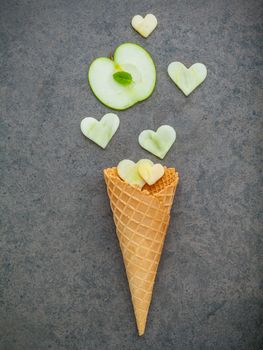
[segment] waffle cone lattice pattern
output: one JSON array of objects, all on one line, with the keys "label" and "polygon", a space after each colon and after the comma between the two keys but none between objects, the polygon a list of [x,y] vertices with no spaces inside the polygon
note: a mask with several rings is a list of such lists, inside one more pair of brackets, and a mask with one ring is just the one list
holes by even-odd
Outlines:
[{"label": "waffle cone lattice pattern", "polygon": [[123,181],[118,177],[116,168],[109,168],[104,170],[104,175],[118,237],[127,275],[139,334],[140,336],[144,333],[148,312],[152,296],[152,292],[157,270],[170,217],[170,211],[179,177],[174,168],[165,169],[165,174],[155,185],[151,186],[145,185],[143,191]]}]

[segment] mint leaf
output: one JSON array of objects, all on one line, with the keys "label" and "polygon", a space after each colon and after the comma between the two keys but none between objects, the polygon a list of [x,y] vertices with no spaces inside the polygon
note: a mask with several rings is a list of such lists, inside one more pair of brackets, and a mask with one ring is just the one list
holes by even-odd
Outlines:
[{"label": "mint leaf", "polygon": [[123,71],[119,71],[121,72],[117,72],[113,74],[113,76],[114,80],[123,85],[127,85],[131,83],[132,81],[132,77],[130,73]]}]

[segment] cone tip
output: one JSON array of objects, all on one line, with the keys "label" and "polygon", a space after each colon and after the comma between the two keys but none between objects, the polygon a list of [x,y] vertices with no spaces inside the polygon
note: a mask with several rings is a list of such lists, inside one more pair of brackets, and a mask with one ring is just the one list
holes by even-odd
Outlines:
[{"label": "cone tip", "polygon": [[138,330],[138,334],[139,336],[143,336],[145,332],[145,324],[143,327],[139,327]]},{"label": "cone tip", "polygon": [[[143,316],[138,314],[138,312],[135,312],[137,327],[138,331],[138,335],[140,336],[144,335],[146,326],[147,316],[148,312],[145,312],[147,313],[143,314]],[[149,308],[149,305],[148,306]]]}]

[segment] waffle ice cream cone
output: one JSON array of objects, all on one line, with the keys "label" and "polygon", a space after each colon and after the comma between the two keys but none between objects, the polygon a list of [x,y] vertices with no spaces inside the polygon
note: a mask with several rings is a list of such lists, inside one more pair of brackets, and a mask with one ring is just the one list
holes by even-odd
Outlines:
[{"label": "waffle ice cream cone", "polygon": [[120,246],[122,253],[129,285],[139,336],[144,334],[148,312],[151,300],[154,283],[163,247],[165,237],[170,218],[170,212],[179,178],[178,174],[174,168],[165,169],[164,176],[155,184],[151,186],[145,185],[142,190],[125,182],[119,178],[116,168],[109,168],[104,170],[104,175],[109,198]]}]

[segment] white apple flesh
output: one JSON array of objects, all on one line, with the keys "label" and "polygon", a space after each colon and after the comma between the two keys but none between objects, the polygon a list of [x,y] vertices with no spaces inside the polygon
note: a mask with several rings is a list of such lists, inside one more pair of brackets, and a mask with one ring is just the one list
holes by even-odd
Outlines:
[{"label": "white apple flesh", "polygon": [[[113,60],[105,57],[101,57],[94,60],[91,64],[89,70],[88,77],[91,88],[96,97],[103,103],[112,109],[121,110],[127,109],[136,103],[147,99],[152,93],[154,89],[156,81],[156,71],[154,63],[149,53],[139,45],[131,43],[125,43],[116,48]],[[113,74],[120,71],[124,71],[130,73],[132,77],[132,82],[127,85],[122,85],[113,78]]]}]

